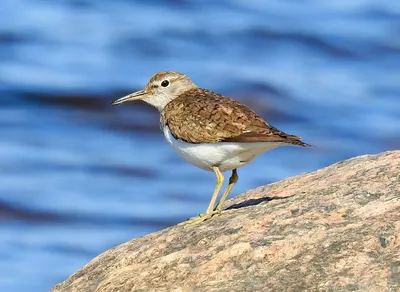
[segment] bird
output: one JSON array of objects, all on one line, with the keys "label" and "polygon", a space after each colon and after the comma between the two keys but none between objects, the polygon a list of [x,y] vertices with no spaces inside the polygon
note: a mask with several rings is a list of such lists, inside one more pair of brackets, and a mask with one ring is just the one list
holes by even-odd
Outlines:
[{"label": "bird", "polygon": [[[216,184],[209,203],[205,213],[187,220],[183,224],[197,224],[210,219],[221,212],[226,199],[239,179],[237,169],[251,162],[257,156],[276,147],[288,145],[306,147],[312,147],[311,145],[301,141],[301,137],[289,134],[277,129],[265,121],[254,111],[245,105],[231,98],[197,86],[187,75],[174,71],[163,71],[155,74],[151,77],[144,89],[129,94],[114,101],[111,105],[116,105],[137,100],[141,100],[156,108],[160,114],[160,126],[166,140],[183,159],[195,166],[205,170],[214,172],[216,177]],[[217,205],[216,202],[224,182],[224,175],[225,171],[232,171],[228,184]]]}]

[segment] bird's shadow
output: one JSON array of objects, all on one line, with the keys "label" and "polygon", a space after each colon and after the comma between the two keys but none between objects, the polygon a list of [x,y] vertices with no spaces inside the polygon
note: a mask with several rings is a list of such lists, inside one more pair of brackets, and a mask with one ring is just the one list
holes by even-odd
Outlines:
[{"label": "bird's shadow", "polygon": [[264,202],[269,202],[275,200],[280,200],[289,198],[294,196],[296,195],[289,195],[291,196],[279,197],[268,197],[268,196],[256,199],[251,199],[235,204],[232,205],[226,208],[226,210],[237,209],[243,208],[246,207],[258,205]]}]

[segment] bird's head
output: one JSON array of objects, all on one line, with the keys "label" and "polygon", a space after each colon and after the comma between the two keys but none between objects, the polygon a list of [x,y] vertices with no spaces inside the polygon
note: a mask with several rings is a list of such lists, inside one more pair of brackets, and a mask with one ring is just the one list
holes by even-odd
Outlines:
[{"label": "bird's head", "polygon": [[113,102],[112,104],[115,105],[130,101],[142,100],[157,108],[161,112],[168,103],[172,100],[180,95],[186,91],[197,87],[187,76],[178,72],[170,71],[166,71],[157,73],[151,77],[145,88],[145,89],[132,93]]}]

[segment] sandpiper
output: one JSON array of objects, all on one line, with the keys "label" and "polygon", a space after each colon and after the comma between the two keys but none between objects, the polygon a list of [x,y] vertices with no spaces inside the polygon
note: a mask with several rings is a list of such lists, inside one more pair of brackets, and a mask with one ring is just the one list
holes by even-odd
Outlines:
[{"label": "sandpiper", "polygon": [[[144,89],[130,94],[113,102],[113,105],[136,100],[142,100],[157,108],[161,115],[160,122],[162,130],[166,139],[172,146],[177,153],[190,163],[198,167],[215,173],[217,180],[215,188],[205,214],[189,219],[186,223],[199,223],[211,218],[222,210],[223,203],[238,180],[237,169],[249,163],[258,155],[279,146],[292,145],[307,147],[312,146],[301,141],[301,137],[287,134],[270,125],[253,111],[244,105],[230,98],[196,86],[186,75],[172,71],[158,72],[152,76]],[[227,188],[222,195],[216,208],[215,204],[224,180],[223,172],[232,170]]]}]

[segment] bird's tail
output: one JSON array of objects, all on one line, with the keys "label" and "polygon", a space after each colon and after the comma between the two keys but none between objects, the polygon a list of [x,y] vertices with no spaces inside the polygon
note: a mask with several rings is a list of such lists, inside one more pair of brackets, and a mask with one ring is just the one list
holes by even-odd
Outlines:
[{"label": "bird's tail", "polygon": [[313,145],[309,144],[306,143],[301,141],[302,140],[293,140],[289,142],[289,144],[297,146],[306,147],[314,147]]}]

